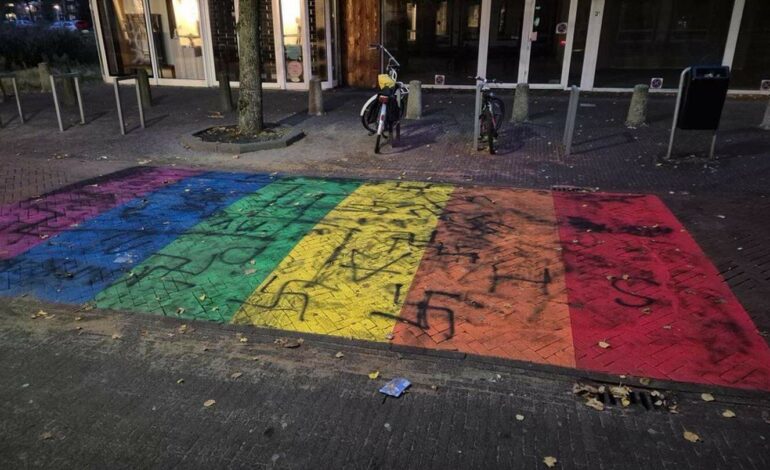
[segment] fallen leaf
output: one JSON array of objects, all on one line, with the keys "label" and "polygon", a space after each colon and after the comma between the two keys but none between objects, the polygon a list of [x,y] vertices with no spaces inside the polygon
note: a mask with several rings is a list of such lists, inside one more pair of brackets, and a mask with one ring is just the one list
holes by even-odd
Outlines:
[{"label": "fallen leaf", "polygon": [[248,342],[248,338],[246,337],[242,336],[239,338],[239,342],[244,343]]},{"label": "fallen leaf", "polygon": [[53,433],[49,431],[47,431],[40,434],[40,439],[43,440],[49,440],[53,438]]},{"label": "fallen leaf", "polygon": [[231,379],[236,380],[242,376],[243,375],[242,372],[234,372],[236,373],[232,373],[230,376]]},{"label": "fallen leaf", "polygon": [[389,340],[393,340],[394,339],[394,335],[391,333],[389,333],[385,335],[385,338]]},{"label": "fallen leaf", "polygon": [[122,337],[123,336],[116,333],[112,335],[112,339],[117,340],[121,339]]},{"label": "fallen leaf", "polygon": [[343,358],[344,356],[344,352],[343,354],[340,350],[340,352],[337,352],[335,355],[336,358]]},{"label": "fallen leaf", "polygon": [[695,433],[688,431],[684,431],[683,435],[685,439],[691,442],[697,442],[701,440],[699,436]]},{"label": "fallen leaf", "polygon": [[207,297],[206,296],[204,293],[203,295],[199,296],[199,300],[201,301],[205,301]]},{"label": "fallen leaf", "polygon": [[552,468],[556,466],[557,460],[555,457],[550,456],[546,456],[543,460],[543,462],[547,467]]},{"label": "fallen leaf", "polygon": [[642,377],[644,378],[639,378],[639,383],[643,385],[650,385],[651,381],[649,378],[646,378]]},{"label": "fallen leaf", "polygon": [[605,407],[604,408],[604,404],[595,398],[591,397],[585,402],[586,406],[587,406],[599,411],[603,411]]},{"label": "fallen leaf", "polygon": [[702,400],[708,402],[714,401],[715,399],[712,394],[706,393],[702,393],[701,396]]},{"label": "fallen leaf", "polygon": [[736,416],[734,412],[732,410],[726,409],[722,412],[722,416],[726,418],[733,418]]},{"label": "fallen leaf", "polygon": [[178,379],[176,382],[177,384],[181,384],[184,383],[185,380],[182,378]]},{"label": "fallen leaf", "polygon": [[207,400],[203,403],[204,408],[205,407],[209,407],[213,406],[216,402],[215,400],[211,399]]},{"label": "fallen leaf", "polygon": [[188,327],[185,323],[178,328],[179,333],[181,333],[183,334],[187,332],[188,328]]},{"label": "fallen leaf", "polygon": [[185,312],[185,308],[181,307],[179,307],[178,309],[177,307],[176,313],[177,315],[181,315]]},{"label": "fallen leaf", "polygon": [[380,374],[381,373],[377,370],[376,370],[369,373],[368,376],[371,380],[374,380],[378,378]]},{"label": "fallen leaf", "polygon": [[604,341],[600,341],[598,344],[601,348],[606,349],[610,347],[610,344]]},{"label": "fallen leaf", "polygon": [[516,420],[519,421],[523,421],[525,419],[524,416],[520,414],[516,414],[515,417]]},{"label": "fallen leaf", "polygon": [[630,399],[624,397],[621,399],[621,403],[623,407],[628,407],[631,403]]}]

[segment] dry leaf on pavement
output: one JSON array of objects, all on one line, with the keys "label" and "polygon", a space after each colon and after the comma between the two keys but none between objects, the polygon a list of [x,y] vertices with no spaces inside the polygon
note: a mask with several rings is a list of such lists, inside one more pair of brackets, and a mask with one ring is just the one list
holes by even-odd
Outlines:
[{"label": "dry leaf on pavement", "polygon": [[369,373],[368,376],[371,380],[374,380],[378,378],[380,374],[380,372],[378,371],[373,371]]},{"label": "dry leaf on pavement", "polygon": [[213,406],[216,402],[215,400],[211,399],[207,400],[203,403],[204,408],[205,407],[209,407]]},{"label": "dry leaf on pavement", "polygon": [[229,376],[231,377],[230,378],[234,380],[238,379],[239,378],[243,375],[242,372],[235,372]]},{"label": "dry leaf on pavement", "polygon": [[684,431],[683,435],[685,439],[691,442],[697,442],[701,440],[699,436],[695,433],[688,431]]},{"label": "dry leaf on pavement", "polygon": [[546,456],[543,460],[543,462],[547,467],[552,468],[556,466],[557,460],[555,457],[550,456]]},{"label": "dry leaf on pavement", "polygon": [[736,416],[734,412],[732,410],[726,409],[722,412],[722,416],[726,418],[732,418]]},{"label": "dry leaf on pavement", "polygon": [[342,358],[344,357],[344,353],[340,351],[335,354],[335,358]]},{"label": "dry leaf on pavement", "polygon": [[519,414],[516,414],[515,417],[517,421],[523,421],[525,419],[523,415]]},{"label": "dry leaf on pavement", "polygon": [[112,335],[112,339],[117,340],[121,339],[122,337],[122,335],[116,333]]},{"label": "dry leaf on pavement", "polygon": [[715,399],[712,394],[706,393],[702,393],[701,396],[702,400],[708,402],[714,401]]},{"label": "dry leaf on pavement", "polygon": [[610,345],[609,343],[604,341],[600,341],[598,344],[601,348],[606,349],[610,347]]},{"label": "dry leaf on pavement", "polygon": [[588,406],[599,411],[603,411],[605,407],[604,408],[604,404],[595,398],[591,397],[585,402],[586,406]]}]

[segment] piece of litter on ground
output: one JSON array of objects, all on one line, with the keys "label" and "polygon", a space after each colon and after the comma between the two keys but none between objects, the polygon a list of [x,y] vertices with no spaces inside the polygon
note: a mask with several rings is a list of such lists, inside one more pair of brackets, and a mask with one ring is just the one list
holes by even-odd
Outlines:
[{"label": "piece of litter on ground", "polygon": [[344,357],[344,353],[340,351],[335,354],[335,358],[342,358]]},{"label": "piece of litter on ground", "polygon": [[116,333],[112,335],[112,339],[117,340],[121,339],[122,337],[122,335]]},{"label": "piece of litter on ground", "polygon": [[368,376],[371,380],[374,380],[378,378],[380,374],[380,372],[376,370],[369,373]]},{"label": "piece of litter on ground", "polygon": [[382,387],[379,392],[389,396],[396,397],[396,398],[400,397],[407,388],[411,386],[411,382],[404,378],[394,378]]},{"label": "piece of litter on ground", "polygon": [[47,431],[40,434],[40,439],[43,440],[49,440],[53,438],[53,433],[49,431]]},{"label": "piece of litter on ground", "polygon": [[715,399],[713,395],[709,393],[703,393],[701,394],[701,398],[703,401],[710,402],[715,400]]},{"label": "piece of litter on ground", "polygon": [[610,345],[609,343],[604,341],[600,341],[598,344],[601,348],[606,349],[610,347]]},{"label": "piece of litter on ground", "polygon": [[215,400],[211,399],[207,400],[203,403],[204,408],[205,407],[209,407],[213,406],[216,402]]},{"label": "piece of litter on ground", "polygon": [[689,441],[695,443],[695,442],[702,441],[701,440],[698,434],[688,431],[684,431],[683,436],[685,439]]},{"label": "piece of litter on ground", "polygon": [[520,414],[516,414],[515,417],[516,420],[518,421],[522,421],[524,420],[524,416]]},{"label": "piece of litter on ground", "polygon": [[182,378],[178,379],[176,382],[177,384],[181,384],[184,383],[184,379]]},{"label": "piece of litter on ground", "polygon": [[389,340],[393,340],[394,339],[394,335],[391,333],[389,333],[385,335],[385,338]]},{"label": "piece of litter on ground", "polygon": [[556,466],[557,460],[555,457],[550,456],[546,456],[545,458],[544,456],[543,462],[547,467],[552,468]]},{"label": "piece of litter on ground", "polygon": [[392,427],[389,423],[385,423],[384,426],[384,427],[388,432],[392,431]]}]

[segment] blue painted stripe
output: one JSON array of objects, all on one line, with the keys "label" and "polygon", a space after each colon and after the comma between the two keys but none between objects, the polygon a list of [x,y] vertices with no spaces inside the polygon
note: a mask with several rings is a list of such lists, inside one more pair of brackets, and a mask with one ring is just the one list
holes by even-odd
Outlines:
[{"label": "blue painted stripe", "polygon": [[144,260],[211,215],[270,183],[273,179],[267,175],[252,175],[236,173],[211,172],[185,179],[122,205],[52,238],[16,258],[0,261],[0,295],[14,295],[29,294],[44,300],[66,303],[82,303],[94,299],[96,295]]}]

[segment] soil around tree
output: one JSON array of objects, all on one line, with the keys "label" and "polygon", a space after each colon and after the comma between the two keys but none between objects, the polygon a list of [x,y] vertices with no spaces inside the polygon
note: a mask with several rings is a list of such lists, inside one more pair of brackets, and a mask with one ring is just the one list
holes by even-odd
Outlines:
[{"label": "soil around tree", "polygon": [[258,134],[248,133],[241,133],[237,125],[212,126],[206,129],[182,136],[181,141],[182,145],[193,150],[232,154],[240,154],[289,146],[306,135],[301,129],[284,125],[266,124],[265,129]]},{"label": "soil around tree", "polygon": [[242,144],[259,143],[280,140],[286,136],[289,132],[289,128],[272,125],[266,125],[262,132],[256,134],[252,133],[241,133],[237,125],[229,125],[227,126],[217,126],[206,129],[195,134],[193,134],[204,142]]}]

